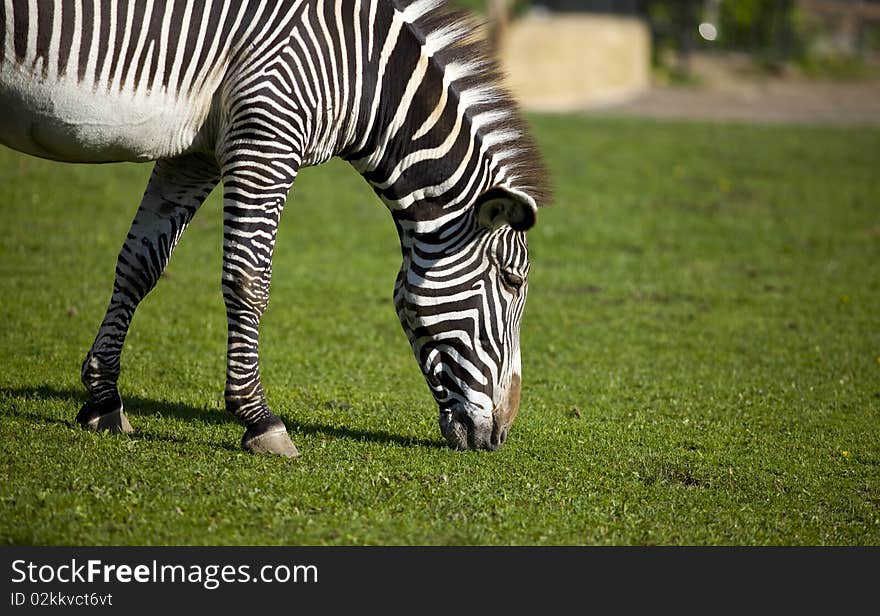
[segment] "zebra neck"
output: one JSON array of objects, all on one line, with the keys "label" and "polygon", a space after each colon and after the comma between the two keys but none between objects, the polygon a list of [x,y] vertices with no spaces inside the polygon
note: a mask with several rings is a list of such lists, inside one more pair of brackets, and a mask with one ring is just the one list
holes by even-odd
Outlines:
[{"label": "zebra neck", "polygon": [[399,211],[392,213],[397,228],[403,254],[405,259],[419,254],[422,259],[443,259],[458,252],[462,246],[474,245],[475,235],[484,234],[475,222],[473,209],[463,209],[444,219],[431,219],[430,224],[426,224],[408,220],[401,216]]},{"label": "zebra neck", "polygon": [[363,78],[355,71],[356,130],[340,153],[369,182],[406,232],[432,234],[458,219],[473,206],[479,195],[494,185],[514,185],[519,175],[512,162],[518,157],[523,132],[515,106],[499,83],[499,75],[482,44],[475,43],[473,21],[433,0],[389,2],[364,0],[359,17],[363,36],[355,38],[355,64],[363,68]]}]

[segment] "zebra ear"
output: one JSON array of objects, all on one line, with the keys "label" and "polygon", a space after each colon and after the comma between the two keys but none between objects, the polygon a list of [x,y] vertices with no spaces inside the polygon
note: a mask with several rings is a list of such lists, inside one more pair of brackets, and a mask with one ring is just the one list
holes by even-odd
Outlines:
[{"label": "zebra ear", "polygon": [[517,231],[525,231],[534,226],[537,218],[537,208],[533,200],[521,193],[512,191],[502,187],[493,187],[482,194],[477,200],[475,207],[479,224],[491,231],[507,225]]}]

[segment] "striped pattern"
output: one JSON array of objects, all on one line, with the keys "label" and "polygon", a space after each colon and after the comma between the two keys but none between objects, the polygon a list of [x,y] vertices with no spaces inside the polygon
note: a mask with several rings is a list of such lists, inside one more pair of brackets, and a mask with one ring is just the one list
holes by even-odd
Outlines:
[{"label": "striped pattern", "polygon": [[[121,348],[136,306],[156,283],[182,233],[204,199],[221,179],[224,192],[224,247],[222,285],[229,323],[226,400],[228,408],[251,427],[271,416],[259,378],[258,337],[260,319],[267,306],[273,248],[280,214],[299,169],[340,155],[365,177],[391,212],[400,234],[403,262],[393,296],[398,316],[440,410],[440,427],[454,447],[495,447],[501,444],[518,407],[520,374],[519,325],[526,296],[529,261],[524,231],[534,224],[537,206],[549,198],[543,166],[508,93],[499,84],[499,71],[476,36],[476,23],[437,0],[239,0],[1,0],[0,20],[6,24],[0,39],[0,83],[12,93],[4,102],[25,121],[29,112],[20,102],[41,97],[70,115],[50,118],[57,131],[43,133],[38,117],[29,136],[0,121],[0,140],[24,151],[61,160],[158,160],[118,261],[113,295],[105,318],[83,367],[83,379],[94,401],[116,394]],[[102,128],[83,128],[78,116],[99,103],[138,115],[141,133],[124,116]]]},{"label": "striped pattern", "polygon": [[161,88],[189,96],[204,85],[211,68],[222,70],[222,61],[250,8],[248,3],[186,0],[145,0],[129,2],[104,0],[5,0],[0,7],[0,18],[7,25],[0,38],[0,62],[12,62],[28,65],[45,80],[65,78],[110,91],[146,91]]},{"label": "striped pattern", "polygon": [[458,245],[419,242],[413,246],[408,257],[408,267],[401,272],[395,291],[395,304],[397,311],[441,408],[469,403],[491,410],[495,405],[492,395],[496,384],[508,381],[520,364],[506,359],[519,357],[518,329],[527,291],[528,262],[525,235],[514,231],[508,227],[491,234],[474,230],[469,231],[470,237],[454,237],[451,242]]}]

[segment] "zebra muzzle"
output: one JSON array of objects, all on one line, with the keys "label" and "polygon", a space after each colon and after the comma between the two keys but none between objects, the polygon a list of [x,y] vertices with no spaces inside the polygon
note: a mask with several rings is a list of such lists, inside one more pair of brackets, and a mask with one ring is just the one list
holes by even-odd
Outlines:
[{"label": "zebra muzzle", "polygon": [[444,409],[440,411],[439,422],[441,431],[451,448],[459,450],[476,450],[480,449],[495,450],[503,443],[502,431],[506,439],[506,427],[502,430],[498,429],[492,416],[481,412],[461,407],[450,409]]}]

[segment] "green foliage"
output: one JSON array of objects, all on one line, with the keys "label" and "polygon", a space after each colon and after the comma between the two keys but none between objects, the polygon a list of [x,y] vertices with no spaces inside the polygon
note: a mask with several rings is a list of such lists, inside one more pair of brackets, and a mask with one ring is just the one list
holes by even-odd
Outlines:
[{"label": "green foliage", "polygon": [[852,81],[866,79],[875,79],[879,77],[877,65],[868,63],[855,56],[839,54],[818,55],[814,54],[809,54],[804,56],[799,60],[798,65],[803,75],[813,78],[846,81]]},{"label": "green foliage", "polygon": [[225,319],[220,289],[221,213],[216,194],[198,214],[161,282],[138,311],[123,357],[122,394],[136,433],[130,437],[89,434],[72,423],[83,397],[78,372],[109,298],[116,256],[150,168],[136,165],[66,166],[0,151],[0,349],[5,360],[0,382],[0,542],[23,544],[879,544],[880,534],[880,276],[880,222],[877,206],[880,133],[875,129],[756,127],[549,116],[531,118],[557,184],[557,203],[543,210],[531,235],[532,271],[522,337],[524,372],[523,406],[507,444],[499,453],[453,452],[443,446],[432,401],[393,313],[391,292],[400,257],[391,218],[360,178],[340,161],[301,173],[279,231],[270,305],[263,328],[263,376],[271,405],[286,421],[303,456],[296,461],[248,455],[237,449],[242,429],[223,409]]},{"label": "green foliage", "polygon": [[801,12],[795,4],[789,1],[763,0],[746,0],[720,3],[717,19],[718,38],[713,41],[705,41],[697,35],[697,26],[701,21],[710,17],[701,11],[702,2],[671,2],[667,0],[652,0],[646,3],[646,12],[653,29],[652,45],[655,65],[662,66],[670,50],[679,53],[686,47],[711,51],[730,50],[746,51],[754,56],[756,64],[772,72],[778,71],[785,62],[803,59],[807,54],[810,36]]},{"label": "green foliage", "polygon": [[450,4],[457,7],[471,11],[478,14],[485,14],[486,10],[486,4],[485,0],[451,0]]},{"label": "green foliage", "polygon": [[774,50],[791,43],[795,15],[793,3],[774,0],[740,0],[736,2],[722,2],[720,17],[720,44],[727,48],[765,50]]}]

